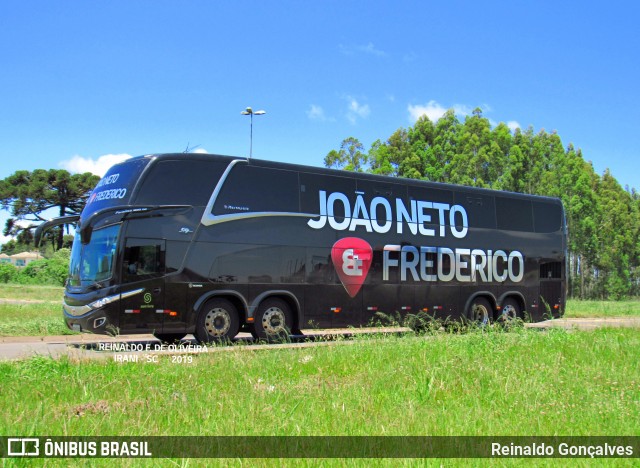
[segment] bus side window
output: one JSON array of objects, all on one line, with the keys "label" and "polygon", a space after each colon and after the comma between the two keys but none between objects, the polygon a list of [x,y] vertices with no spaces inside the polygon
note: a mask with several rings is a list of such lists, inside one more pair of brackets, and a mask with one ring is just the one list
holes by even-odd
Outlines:
[{"label": "bus side window", "polygon": [[146,245],[129,245],[125,248],[125,252],[123,264],[123,278],[124,282],[132,282],[162,276],[165,272],[165,254],[163,245],[159,244],[148,244]]}]

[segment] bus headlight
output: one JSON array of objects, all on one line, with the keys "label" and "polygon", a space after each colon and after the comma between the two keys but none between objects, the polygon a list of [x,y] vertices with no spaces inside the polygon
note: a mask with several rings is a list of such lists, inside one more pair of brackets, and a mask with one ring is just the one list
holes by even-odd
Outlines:
[{"label": "bus headlight", "polygon": [[120,294],[115,295],[102,298],[93,302],[88,305],[92,310],[100,309],[113,302],[120,300]]}]

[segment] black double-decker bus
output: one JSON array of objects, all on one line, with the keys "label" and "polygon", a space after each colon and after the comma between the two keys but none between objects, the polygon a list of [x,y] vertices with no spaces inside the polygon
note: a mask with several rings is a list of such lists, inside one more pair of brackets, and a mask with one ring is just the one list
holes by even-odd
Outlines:
[{"label": "black double-decker bus", "polygon": [[[526,318],[536,321],[562,315],[565,302],[566,230],[562,203],[557,199],[242,158],[196,154],[161,154],[133,158],[112,167],[94,189],[77,223],[64,299],[64,318],[71,329],[95,333],[153,333],[162,340],[175,340],[191,333],[202,343],[232,339],[241,329],[268,340],[312,326],[322,328],[368,325],[377,312],[396,314],[425,312],[437,317],[485,322]],[[56,219],[41,229],[70,220]]]}]

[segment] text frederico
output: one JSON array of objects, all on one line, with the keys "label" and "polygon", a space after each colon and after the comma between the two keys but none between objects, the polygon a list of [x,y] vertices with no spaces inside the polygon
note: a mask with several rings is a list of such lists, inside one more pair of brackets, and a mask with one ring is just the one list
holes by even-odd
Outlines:
[{"label": "text frederico", "polygon": [[508,279],[513,282],[521,282],[524,275],[524,258],[521,252],[513,251],[508,254],[502,250],[488,250],[461,248],[452,249],[445,247],[433,247],[423,246],[419,247],[408,245],[385,245],[383,253],[383,281],[389,281],[389,273],[392,268],[398,268],[400,273],[400,281],[407,281],[409,274],[414,281],[451,281],[455,278],[458,282],[473,282],[477,281],[488,282],[503,282]]}]

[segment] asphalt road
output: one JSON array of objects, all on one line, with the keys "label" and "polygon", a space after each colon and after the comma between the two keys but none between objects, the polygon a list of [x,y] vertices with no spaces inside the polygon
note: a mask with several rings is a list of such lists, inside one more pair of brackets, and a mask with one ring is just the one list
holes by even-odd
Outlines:
[{"label": "asphalt road", "polygon": [[[256,350],[260,349],[291,348],[310,346],[322,346],[335,343],[337,338],[341,344],[354,343],[347,339],[359,333],[404,333],[409,329],[395,328],[364,328],[360,329],[320,330],[303,330],[304,336],[292,337],[291,343],[277,344],[252,344],[252,338],[247,334],[240,334],[237,340],[251,345],[246,347],[230,346],[218,346],[204,347],[197,344],[190,334],[180,344],[168,346],[162,344],[151,335],[125,335],[115,338],[107,336],[84,334],[74,335],[32,337],[0,337],[0,360],[14,360],[23,359],[36,355],[50,356],[55,358],[65,355],[78,359],[110,359],[123,362],[139,362],[156,355],[185,355],[206,352],[227,352],[241,349]],[[624,318],[566,318],[525,325],[525,327],[543,329],[553,327],[560,327],[568,329],[590,330],[603,327],[625,327],[640,328],[640,317],[626,317]]]}]

